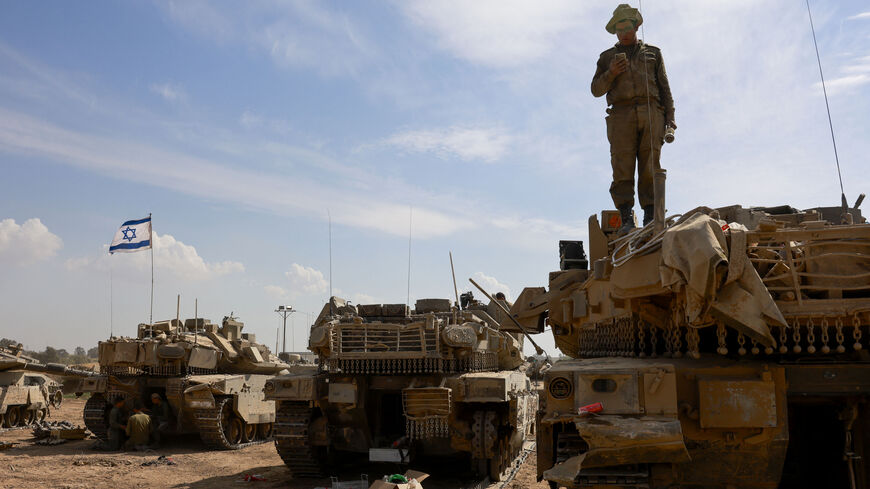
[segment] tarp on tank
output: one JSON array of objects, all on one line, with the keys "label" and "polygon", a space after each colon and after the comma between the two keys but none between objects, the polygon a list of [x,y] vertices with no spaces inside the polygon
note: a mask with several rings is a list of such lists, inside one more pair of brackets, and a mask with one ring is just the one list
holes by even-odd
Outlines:
[{"label": "tarp on tank", "polygon": [[711,315],[766,346],[775,344],[768,324],[787,326],[785,320],[755,269],[746,256],[746,239],[744,231],[737,228],[730,230],[730,245],[720,222],[701,212],[695,212],[683,221],[669,228],[663,236],[660,270],[662,285],[676,292],[685,291],[687,321],[691,324],[703,323]]}]

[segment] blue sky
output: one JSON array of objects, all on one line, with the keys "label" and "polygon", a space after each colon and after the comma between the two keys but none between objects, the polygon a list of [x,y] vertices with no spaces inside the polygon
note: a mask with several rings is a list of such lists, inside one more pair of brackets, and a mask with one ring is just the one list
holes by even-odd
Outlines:
[{"label": "blue sky", "polygon": [[[131,334],[148,318],[149,254],[106,255],[108,243],[121,222],[153,213],[155,233],[155,318],[175,317],[176,294],[182,294],[182,316],[192,316],[194,297],[199,299],[201,315],[216,320],[233,310],[258,337],[274,345],[277,303],[290,303],[299,310],[288,346],[304,347],[308,314],[318,312],[329,291],[328,214],[332,219],[332,288],[355,302],[404,303],[407,294],[409,216],[411,235],[411,298],[453,296],[447,251],[453,252],[461,289],[471,276],[514,297],[526,286],[546,285],[547,273],[558,266],[557,240],[585,239],[588,216],[612,205],[607,191],[610,175],[603,102],[588,90],[598,54],[616,41],[603,28],[617,2],[526,1],[192,2],[2,2],[0,16],[0,336],[16,337],[30,348],[90,346],[110,333]],[[839,188],[805,4],[785,1],[650,1],[644,2],[644,38],[663,50],[676,104],[677,142],[664,148],[663,164],[669,171],[668,209],[672,214],[701,205],[837,205]],[[861,1],[812,1],[847,197],[869,190],[865,159],[870,147],[870,9]]]}]

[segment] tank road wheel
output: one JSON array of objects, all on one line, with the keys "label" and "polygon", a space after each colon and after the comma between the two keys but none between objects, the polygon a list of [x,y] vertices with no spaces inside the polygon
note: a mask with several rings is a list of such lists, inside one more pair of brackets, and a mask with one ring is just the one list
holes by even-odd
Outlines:
[{"label": "tank road wheel", "polygon": [[269,439],[272,435],[272,431],[273,427],[272,423],[262,423],[257,425],[257,437],[261,440],[265,440]]},{"label": "tank road wheel", "polygon": [[276,407],[276,420],[273,428],[276,447],[278,453],[288,468],[293,478],[316,478],[321,477],[326,460],[326,447],[312,446],[309,426],[317,417],[317,410],[311,407],[308,402],[298,402],[282,401]]},{"label": "tank road wheel", "polygon": [[242,420],[237,417],[233,416],[228,419],[228,424],[224,425],[224,435],[229,443],[232,445],[237,445],[243,442],[243,435],[244,429]]},{"label": "tank road wheel", "polygon": [[99,394],[92,394],[85,404],[83,415],[85,425],[90,432],[99,439],[104,441],[108,440],[108,415],[109,405],[103,395]]},{"label": "tank road wheel", "polygon": [[23,425],[27,426],[32,425],[35,421],[37,417],[37,410],[33,409],[22,410],[22,417]]},{"label": "tank road wheel", "polygon": [[241,449],[243,430],[242,420],[233,412],[233,399],[228,397],[216,400],[216,406],[212,409],[201,409],[196,411],[196,422],[200,436],[205,445],[214,449]]},{"label": "tank road wheel", "polygon": [[243,422],[243,427],[242,438],[245,443],[251,442],[255,440],[257,432],[257,425]]},{"label": "tank road wheel", "polygon": [[5,423],[8,428],[13,428],[18,427],[21,419],[20,412],[18,406],[9,406],[5,415]]},{"label": "tank road wheel", "polygon": [[53,407],[58,408],[61,406],[63,399],[63,392],[60,390],[58,390],[54,392],[51,397],[50,402]]}]

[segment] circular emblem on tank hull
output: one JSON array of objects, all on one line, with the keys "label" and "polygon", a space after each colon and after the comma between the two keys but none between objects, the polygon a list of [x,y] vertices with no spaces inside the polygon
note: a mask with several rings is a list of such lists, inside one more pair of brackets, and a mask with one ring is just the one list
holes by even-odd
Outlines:
[{"label": "circular emblem on tank hull", "polygon": [[555,399],[566,399],[571,396],[573,389],[571,382],[567,379],[562,377],[557,377],[550,382],[548,389],[551,397]]}]

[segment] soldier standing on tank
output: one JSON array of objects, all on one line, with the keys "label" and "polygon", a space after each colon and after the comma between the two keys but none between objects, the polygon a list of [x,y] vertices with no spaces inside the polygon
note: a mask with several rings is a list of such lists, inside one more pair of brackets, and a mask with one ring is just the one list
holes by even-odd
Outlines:
[{"label": "soldier standing on tank", "polygon": [[592,94],[597,98],[605,94],[608,105],[606,121],[608,138],[610,145],[613,180],[610,191],[614,203],[620,213],[623,224],[619,231],[625,233],[634,228],[632,209],[634,205],[634,179],[636,163],[638,178],[638,199],[644,212],[643,224],[648,224],[654,216],[654,173],[660,166],[660,154],[667,126],[676,130],[673,100],[660,49],[637,39],[637,31],[643,20],[639,11],[627,4],[619,4],[606,26],[607,32],[618,35],[618,43],[600,55],[591,85]]},{"label": "soldier standing on tank", "polygon": [[151,396],[151,400],[153,407],[151,416],[152,418],[152,427],[153,445],[158,446],[161,444],[162,436],[170,430],[171,411],[168,403],[164,402],[159,394],[155,392]]},{"label": "soldier standing on tank", "polygon": [[114,399],[113,406],[109,414],[108,442],[109,446],[109,450],[116,451],[121,449],[125,437],[126,425],[124,422],[124,411],[125,399],[119,396]]}]

